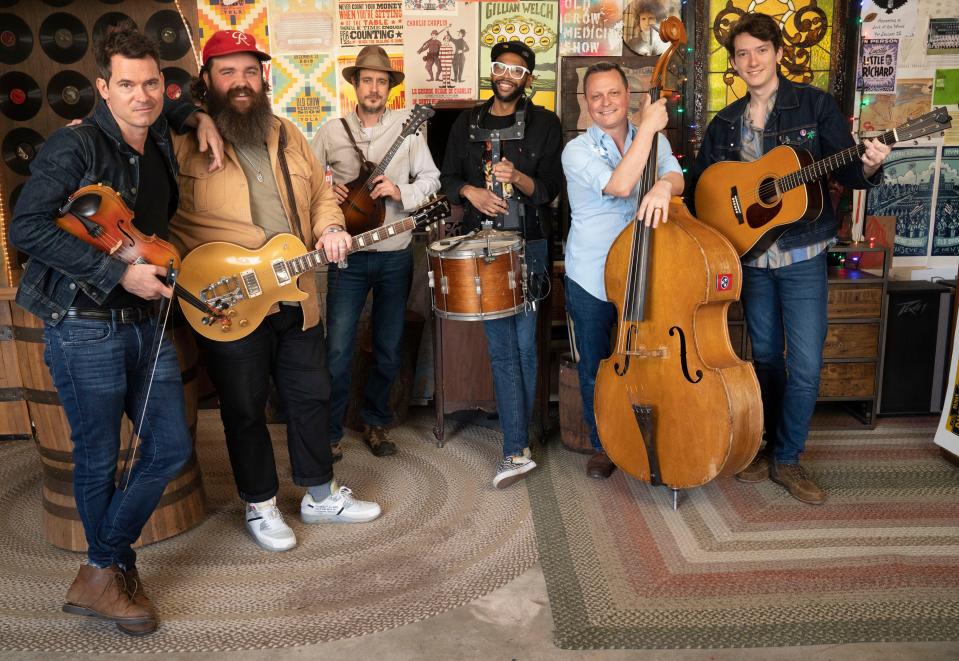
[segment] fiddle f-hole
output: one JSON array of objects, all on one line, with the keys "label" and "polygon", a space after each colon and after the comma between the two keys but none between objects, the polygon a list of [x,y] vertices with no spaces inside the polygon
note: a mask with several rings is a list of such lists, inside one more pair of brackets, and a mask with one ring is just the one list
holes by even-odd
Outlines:
[{"label": "fiddle f-hole", "polygon": [[674,326],[669,329],[669,335],[672,336],[678,335],[680,343],[680,359],[682,371],[685,378],[689,383],[695,384],[702,380],[703,374],[702,370],[696,369],[696,379],[691,378],[688,368],[686,344],[685,332],[678,326]]}]

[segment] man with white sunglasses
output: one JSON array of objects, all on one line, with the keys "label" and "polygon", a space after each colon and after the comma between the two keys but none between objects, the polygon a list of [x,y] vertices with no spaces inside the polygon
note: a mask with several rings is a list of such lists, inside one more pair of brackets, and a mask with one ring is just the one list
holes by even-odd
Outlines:
[{"label": "man with white sunglasses", "polygon": [[[560,123],[555,113],[533,104],[525,95],[534,80],[535,53],[520,41],[499,42],[492,48],[490,77],[493,98],[462,113],[452,126],[441,174],[442,190],[453,203],[464,205],[464,229],[477,230],[485,222],[493,224],[494,229],[516,231],[525,239],[525,256],[528,276],[527,303],[538,301],[548,293],[549,269],[547,239],[550,228],[550,204],[564,186],[560,159],[562,140]],[[537,387],[536,308],[530,307],[516,315],[484,322],[503,437],[503,456],[492,481],[495,488],[506,488],[536,466],[529,453],[529,426]]]}]

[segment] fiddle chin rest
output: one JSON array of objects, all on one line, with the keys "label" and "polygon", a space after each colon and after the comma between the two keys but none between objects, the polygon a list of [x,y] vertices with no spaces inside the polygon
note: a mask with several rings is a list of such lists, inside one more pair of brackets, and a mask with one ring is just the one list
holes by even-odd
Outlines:
[{"label": "fiddle chin rest", "polygon": [[99,210],[102,199],[99,194],[93,192],[89,192],[69,200],[60,210],[59,215],[63,216],[68,213],[72,213],[77,216],[88,218],[96,215]]}]

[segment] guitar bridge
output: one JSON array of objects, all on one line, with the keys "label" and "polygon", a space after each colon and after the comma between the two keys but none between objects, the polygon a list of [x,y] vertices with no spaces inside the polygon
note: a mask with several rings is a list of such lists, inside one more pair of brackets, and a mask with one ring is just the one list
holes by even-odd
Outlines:
[{"label": "guitar bridge", "polygon": [[209,284],[200,290],[199,294],[199,298],[205,303],[213,309],[222,311],[233,307],[238,303],[246,298],[243,292],[240,278],[233,276],[226,276]]},{"label": "guitar bridge", "polygon": [[736,217],[739,224],[741,225],[745,222],[742,210],[742,207],[737,187],[733,186],[731,189],[731,201],[733,212]]}]

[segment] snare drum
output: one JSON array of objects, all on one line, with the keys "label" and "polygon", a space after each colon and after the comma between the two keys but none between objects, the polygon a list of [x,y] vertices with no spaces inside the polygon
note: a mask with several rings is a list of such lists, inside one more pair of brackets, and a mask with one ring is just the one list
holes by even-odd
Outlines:
[{"label": "snare drum", "polygon": [[454,237],[433,242],[427,250],[430,269],[428,273],[434,311],[442,318],[468,321],[496,319],[515,315],[524,309],[526,268],[523,254],[524,243],[517,233],[485,230],[470,238]]}]

